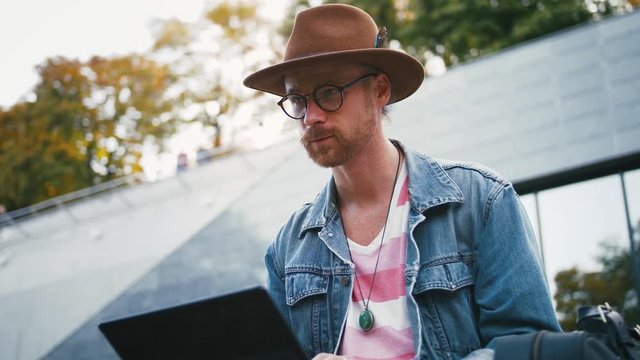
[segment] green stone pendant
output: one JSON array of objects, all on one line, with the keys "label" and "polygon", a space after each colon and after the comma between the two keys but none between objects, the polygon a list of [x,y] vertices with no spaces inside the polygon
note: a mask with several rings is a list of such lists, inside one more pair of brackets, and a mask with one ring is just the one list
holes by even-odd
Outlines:
[{"label": "green stone pendant", "polygon": [[359,325],[363,331],[367,332],[368,331],[372,329],[374,325],[374,317],[373,313],[369,310],[365,308],[361,313],[359,317]]}]

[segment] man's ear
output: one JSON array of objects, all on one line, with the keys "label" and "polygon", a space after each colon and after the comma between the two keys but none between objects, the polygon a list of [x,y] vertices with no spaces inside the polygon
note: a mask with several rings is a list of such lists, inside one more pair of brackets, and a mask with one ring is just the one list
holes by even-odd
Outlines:
[{"label": "man's ear", "polygon": [[386,74],[382,73],[373,78],[375,79],[374,87],[376,91],[375,93],[376,97],[376,102],[379,107],[383,107],[387,105],[389,101],[391,94],[391,85],[389,79]]}]

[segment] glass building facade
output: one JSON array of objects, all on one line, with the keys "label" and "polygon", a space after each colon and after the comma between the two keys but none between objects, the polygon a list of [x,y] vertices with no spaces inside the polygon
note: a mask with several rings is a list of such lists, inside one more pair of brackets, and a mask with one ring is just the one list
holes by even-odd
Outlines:
[{"label": "glass building facade", "polygon": [[633,170],[521,195],[521,198],[538,237],[545,269],[551,291],[555,294],[556,286],[554,279],[558,272],[576,267],[583,272],[599,272],[602,267],[598,259],[605,253],[603,244],[629,250],[631,244],[630,239],[638,241],[640,221],[640,170]]}]

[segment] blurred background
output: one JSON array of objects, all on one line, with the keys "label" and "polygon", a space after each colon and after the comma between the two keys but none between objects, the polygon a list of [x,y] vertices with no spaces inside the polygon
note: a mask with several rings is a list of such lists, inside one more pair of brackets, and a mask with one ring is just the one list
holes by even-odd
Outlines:
[{"label": "blurred background", "polygon": [[[314,198],[331,174],[315,166],[297,143],[297,124],[279,112],[275,97],[244,89],[240,82],[249,72],[279,61],[296,12],[323,1],[117,0],[107,2],[70,0],[0,3],[0,326],[0,359],[108,359],[117,357],[97,329],[97,323],[226,293],[265,282],[262,255],[281,225],[296,208]],[[535,229],[558,317],[565,331],[574,329],[576,307],[607,302],[622,312],[631,324],[640,323],[640,269],[638,245],[640,232],[640,0],[355,0],[343,1],[365,9],[390,32],[388,46],[414,55],[425,65],[426,81],[414,96],[392,106],[386,133],[434,157],[481,162],[513,181]]]}]

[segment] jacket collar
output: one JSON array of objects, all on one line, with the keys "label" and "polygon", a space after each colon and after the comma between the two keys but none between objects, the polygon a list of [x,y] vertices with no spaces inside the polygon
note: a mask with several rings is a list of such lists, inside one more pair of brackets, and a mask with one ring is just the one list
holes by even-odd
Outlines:
[{"label": "jacket collar", "polygon": [[410,197],[410,203],[418,212],[422,213],[432,207],[451,202],[464,202],[464,196],[460,188],[436,160],[420,153],[412,149],[404,147],[399,141],[391,140],[396,144],[404,151],[409,175],[409,184],[408,189]]},{"label": "jacket collar", "polygon": [[[464,197],[462,191],[441,166],[437,161],[402,145],[398,140],[390,140],[404,152],[406,164],[409,176],[409,184],[408,188],[411,206],[420,213],[439,205],[451,202],[464,202]],[[310,205],[301,229],[299,238],[308,230],[314,228],[323,228],[337,213],[337,192],[334,179],[332,176],[329,182]]]}]

